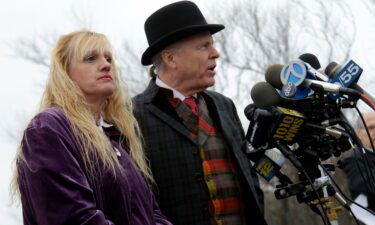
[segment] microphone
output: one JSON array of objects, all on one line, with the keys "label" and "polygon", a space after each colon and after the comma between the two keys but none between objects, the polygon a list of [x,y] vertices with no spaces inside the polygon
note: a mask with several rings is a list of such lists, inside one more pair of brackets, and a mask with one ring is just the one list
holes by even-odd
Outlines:
[{"label": "microphone", "polygon": [[270,149],[265,151],[263,155],[257,160],[255,164],[252,168],[260,175],[266,180],[269,182],[275,175],[278,176],[280,170],[285,162],[285,156],[277,149]]},{"label": "microphone", "polygon": [[280,141],[287,144],[294,144],[299,136],[302,132],[301,131],[306,119],[302,114],[295,110],[285,108],[281,107],[272,107],[270,111],[271,111],[274,116],[274,124],[270,133],[271,138],[276,141]]},{"label": "microphone", "polygon": [[[295,100],[299,99],[303,99],[307,97],[311,94],[311,89],[302,87],[297,88],[296,84],[292,84],[297,82],[298,86],[305,78],[307,74],[305,65],[302,61],[298,60],[299,66],[298,68],[293,66],[289,68],[292,68],[292,70],[288,71],[288,74],[293,73],[289,76],[293,82],[290,82],[288,82],[288,85],[283,85],[285,84],[282,78],[282,74],[287,72],[286,67],[279,64],[272,65],[266,70],[265,77],[266,81],[276,88],[282,91],[279,94],[282,98],[287,99],[291,99]],[[302,76],[298,75],[303,69]],[[297,76],[292,75],[297,73]]]},{"label": "microphone", "polygon": [[302,114],[295,110],[289,109],[282,107],[278,106],[278,107],[271,106],[269,110],[266,110],[258,108],[254,105],[249,105],[245,110],[246,115],[250,121],[249,127],[246,136],[246,140],[250,142],[252,147],[256,150],[259,149],[268,149],[272,147],[273,141],[277,140],[287,144],[293,144],[297,141],[298,137],[302,132],[304,123],[305,123],[306,119]]},{"label": "microphone", "polygon": [[321,81],[315,79],[315,76],[309,73],[306,68],[306,64],[299,60],[295,60],[284,66],[281,72],[280,76],[281,81],[284,85],[281,91],[281,96],[286,98],[299,99],[305,98],[312,95],[314,93],[312,90],[319,92],[331,92],[350,95],[351,96],[359,97],[361,95],[358,91],[335,84]]},{"label": "microphone", "polygon": [[289,147],[283,143],[276,141],[275,143],[277,148],[281,151],[283,155],[289,159],[290,161],[298,170],[303,171],[304,171],[303,165],[302,164],[293,153]]},{"label": "microphone", "polygon": [[[293,144],[300,129],[305,120],[305,117],[297,111],[278,106],[281,102],[281,98],[275,89],[271,85],[266,82],[260,82],[255,85],[251,91],[251,96],[256,106],[248,106],[245,110],[245,115],[250,121],[249,129],[247,135],[247,140],[251,143],[254,148],[258,148],[263,144],[267,142],[270,138],[280,140],[287,143]],[[258,141],[259,137],[262,141]],[[257,143],[261,142],[261,144]]]},{"label": "microphone", "polygon": [[[256,105],[250,105],[245,108],[245,116],[250,120],[250,125],[246,136],[247,140],[251,143],[254,148],[259,148],[265,146],[261,149],[266,149],[270,147],[269,138],[281,141],[285,143],[291,144],[295,143],[302,126],[311,131],[318,131],[329,135],[338,138],[342,136],[348,136],[337,130],[309,123],[306,123],[306,118],[300,112],[288,108],[280,107],[282,101],[276,90],[267,82],[260,82],[255,85],[251,91],[251,96],[255,104]],[[333,84],[312,80],[308,80],[305,82],[312,82],[309,86],[316,90],[316,87],[331,88],[331,86],[341,91],[343,88]],[[277,71],[280,66],[276,65],[272,70]],[[285,103],[284,105],[294,105],[295,103],[290,102],[290,104]],[[321,84],[325,86],[318,86]]]},{"label": "microphone", "polygon": [[273,120],[273,115],[266,110],[258,108],[255,104],[250,104],[245,108],[244,112],[246,116],[250,122],[246,135],[246,139],[251,145],[251,151],[255,151],[262,150],[270,148],[270,144],[268,141],[269,136],[269,132],[271,128]]},{"label": "microphone", "polygon": [[289,180],[281,174],[280,170],[285,161],[285,158],[279,150],[273,148],[272,140],[270,138],[275,116],[269,111],[272,107],[278,105],[280,101],[280,97],[277,91],[267,82],[259,82],[254,85],[251,91],[251,97],[254,103],[247,106],[244,111],[245,115],[250,122],[246,135],[246,139],[251,145],[249,146],[247,154],[249,159],[255,163],[252,168],[261,176],[266,180],[269,181],[276,175],[282,179]]},{"label": "microphone", "polygon": [[[269,182],[274,176],[277,176],[281,182],[292,183],[288,177],[282,174],[280,170],[285,162],[285,158],[283,154],[277,149],[273,148],[272,141],[269,141],[269,131],[271,128],[272,123],[272,119],[263,120],[256,117],[252,121],[257,121],[257,125],[253,126],[250,123],[249,130],[247,133],[246,138],[251,144],[247,149],[246,153],[247,157],[255,164],[252,167],[253,170]],[[254,111],[258,110],[267,112],[267,110],[256,108],[255,104],[252,104],[245,108],[245,115],[247,110],[247,112],[253,115]]]},{"label": "microphone", "polygon": [[306,79],[305,79],[302,84],[303,86],[308,87],[317,92],[329,92],[339,94],[346,94],[350,96],[359,97],[360,97],[361,93],[358,91],[354,89],[343,87],[339,85],[333,83],[329,83],[316,80]]},{"label": "microphone", "polygon": [[279,64],[275,64],[268,67],[265,73],[265,80],[275,88],[279,90],[281,90],[283,87],[283,83],[281,82],[280,75],[283,68],[283,65]]},{"label": "microphone", "polygon": [[[323,81],[327,82],[329,80],[327,76],[325,76],[323,72],[319,61],[317,57],[314,55],[310,53],[305,53],[301,55],[298,58],[305,62],[308,69],[308,72],[314,74],[315,77],[320,80]],[[310,65],[313,68],[309,68]]]},{"label": "microphone", "polygon": [[350,87],[350,86],[358,81],[363,71],[363,69],[356,63],[352,60],[350,60],[343,66],[342,66],[335,62],[334,61],[328,64],[324,71],[326,75],[330,78],[330,82],[332,83],[336,83],[336,82],[344,87]]},{"label": "microphone", "polygon": [[279,94],[270,83],[268,83],[263,81],[255,84],[251,90],[250,94],[252,99],[254,103],[258,108],[265,109],[271,106],[274,106],[279,104],[281,100]]},{"label": "microphone", "polygon": [[350,136],[347,132],[340,130],[337,128],[331,128],[307,122],[306,121],[305,126],[308,130],[309,129],[316,131],[318,131],[322,133],[324,133],[333,137],[337,139],[343,138],[348,139],[350,138]]},{"label": "microphone", "polygon": [[307,63],[311,66],[316,70],[322,69],[321,68],[321,66],[319,61],[317,57],[314,55],[310,53],[305,53],[301,55],[298,58],[305,62],[306,63]]},{"label": "microphone", "polygon": [[336,76],[337,72],[341,69],[341,64],[340,66],[337,62],[333,61],[334,62],[329,63],[326,67],[324,71],[325,74],[330,78],[332,78]]},{"label": "microphone", "polygon": [[[304,62],[308,72],[313,72],[315,77],[316,77],[323,81],[328,81],[328,77],[325,76],[317,70],[321,69],[320,63],[319,62],[316,56],[310,53],[305,53],[298,57]],[[265,76],[265,80],[275,88],[279,90],[283,88],[284,84],[282,83],[281,78],[280,76],[284,66],[280,64],[274,64],[270,66],[266,69]],[[311,67],[309,71],[309,66]]]},{"label": "microphone", "polygon": [[250,142],[252,147],[256,149],[266,149],[270,148],[270,143],[268,142],[269,134],[273,120],[273,115],[265,109],[267,109],[274,105],[278,105],[280,101],[280,97],[276,90],[272,86],[266,82],[259,82],[254,85],[251,91],[251,97],[254,103],[249,105],[245,108],[244,113],[247,118],[250,122],[246,135],[246,139]]},{"label": "microphone", "polygon": [[[266,82],[256,83],[251,91],[251,96],[254,103],[247,106],[244,112],[250,123],[246,136],[246,140],[250,143],[247,153],[249,159],[256,163],[252,168],[261,176],[266,180],[269,181],[275,176],[287,182],[286,178],[282,176],[280,170],[286,158],[294,161],[293,163],[298,168],[302,168],[302,164],[297,160],[295,156],[291,156],[292,152],[287,150],[289,145],[297,143],[302,144],[309,135],[326,134],[338,140],[348,136],[345,132],[327,127],[310,123],[306,117],[297,111],[289,108],[293,101],[290,101],[291,104],[284,103],[287,108],[278,106],[283,103],[278,93],[272,85]],[[280,70],[280,65],[275,65],[268,68],[268,74],[275,73],[270,71],[275,71]],[[278,158],[273,158],[272,154],[278,155]],[[281,149],[282,153],[273,148]]]},{"label": "microphone", "polygon": [[252,148],[257,149],[268,149],[272,147],[272,143],[268,141],[271,136],[271,132],[275,123],[282,118],[278,118],[281,114],[276,110],[271,110],[273,106],[277,106],[281,103],[281,99],[278,93],[269,83],[265,82],[259,82],[254,85],[251,91],[251,97],[254,103],[249,105],[245,108],[244,113],[247,118],[250,122],[246,135],[246,140],[251,143]]},{"label": "microphone", "polygon": [[[343,67],[335,62],[333,62],[329,63],[325,69],[325,72],[330,79],[330,83],[335,83],[343,86],[344,87],[348,87],[356,90],[368,97],[373,102],[375,102],[375,98],[358,85],[357,83],[363,71],[361,67],[360,67],[352,60],[351,60]],[[333,100],[338,98],[338,96],[336,95],[332,95]]]}]

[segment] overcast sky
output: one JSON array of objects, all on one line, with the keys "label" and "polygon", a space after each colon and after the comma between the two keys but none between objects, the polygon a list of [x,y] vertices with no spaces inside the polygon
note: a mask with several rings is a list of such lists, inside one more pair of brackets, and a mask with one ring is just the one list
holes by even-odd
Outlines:
[{"label": "overcast sky", "polygon": [[[4,131],[5,127],[11,128],[11,133],[18,133],[23,124],[36,110],[46,75],[46,71],[42,68],[25,61],[12,57],[12,53],[8,45],[19,38],[26,38],[46,34],[62,34],[70,32],[78,28],[76,15],[91,24],[93,30],[106,34],[114,44],[125,38],[133,45],[145,49],[147,44],[143,29],[144,19],[158,8],[174,1],[166,0],[73,0],[0,0],[0,59],[2,84],[0,86],[0,195],[0,223],[10,225],[23,223],[19,208],[9,206],[8,193],[8,186],[10,174],[10,163],[13,158],[16,147],[16,140],[8,138]],[[373,18],[365,12],[365,8],[356,3],[353,7],[358,27],[357,38],[352,57],[366,70],[363,76],[370,76],[369,71],[374,71],[369,55],[374,55],[375,50],[373,42],[374,38],[374,31],[368,28],[375,26]],[[206,15],[211,9],[206,6],[215,2],[230,0],[194,0]]]}]

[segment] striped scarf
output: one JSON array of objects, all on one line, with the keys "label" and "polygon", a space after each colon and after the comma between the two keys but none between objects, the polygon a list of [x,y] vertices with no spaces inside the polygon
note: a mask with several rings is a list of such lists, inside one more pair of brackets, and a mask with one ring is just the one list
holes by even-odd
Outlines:
[{"label": "striped scarf", "polygon": [[198,107],[199,115],[194,114],[189,105],[177,99],[169,99],[172,105],[188,130],[193,138],[198,143],[200,155],[202,159],[203,175],[210,194],[210,199],[208,203],[212,224],[225,225],[239,225],[245,224],[244,205],[242,201],[240,187],[237,175],[237,170],[234,164],[230,153],[230,149],[221,133],[214,124],[209,114],[204,98],[198,95]]}]

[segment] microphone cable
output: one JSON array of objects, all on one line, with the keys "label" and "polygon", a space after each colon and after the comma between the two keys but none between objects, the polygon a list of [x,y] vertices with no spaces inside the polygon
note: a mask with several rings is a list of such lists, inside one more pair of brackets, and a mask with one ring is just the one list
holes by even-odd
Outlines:
[{"label": "microphone cable", "polygon": [[[375,186],[373,182],[365,182],[367,181],[366,176],[371,180],[375,181],[373,173],[371,169],[370,163],[367,156],[366,152],[361,141],[352,127],[349,123],[345,116],[343,114],[341,115],[344,119],[341,120],[340,125],[347,131],[351,138],[351,139],[354,143],[353,149],[354,155],[354,159],[356,167],[363,181],[367,187],[367,188],[370,192],[375,193]],[[360,111],[357,107],[355,107],[358,112],[364,126],[369,137],[369,132],[366,124]],[[359,163],[356,159],[361,159],[364,163],[365,175],[363,172]],[[371,145],[373,146],[372,140],[370,140]],[[356,151],[358,150],[359,152]],[[357,155],[359,154],[360,156]]]},{"label": "microphone cable", "polygon": [[[354,204],[359,207],[374,215],[375,215],[375,211],[374,213],[372,210],[365,207],[357,203],[346,195],[339,186],[327,169],[321,164],[321,161],[320,164],[325,173],[327,174],[337,190],[345,199],[346,200],[353,204]],[[345,204],[343,204],[344,208],[348,210],[352,215],[357,224],[359,224],[357,218],[351,209],[349,205]]]},{"label": "microphone cable", "polygon": [[289,148],[289,147],[283,144],[278,141],[274,141],[276,147],[283,153],[285,157],[287,157],[294,166],[305,176],[309,183],[318,201],[320,208],[321,206],[321,211],[323,211],[324,217],[318,209],[318,214],[321,218],[324,224],[325,225],[330,225],[326,223],[330,221],[319,195],[310,177],[306,171],[303,167],[300,161],[295,157],[293,153]]}]

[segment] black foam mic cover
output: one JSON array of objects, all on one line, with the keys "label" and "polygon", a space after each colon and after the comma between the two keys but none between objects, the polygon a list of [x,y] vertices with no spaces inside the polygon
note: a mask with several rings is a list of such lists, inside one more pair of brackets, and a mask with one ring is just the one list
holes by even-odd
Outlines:
[{"label": "black foam mic cover", "polygon": [[319,70],[321,67],[320,63],[317,57],[314,55],[310,53],[305,53],[301,55],[300,54],[299,59],[300,59],[305,62],[307,63],[316,70]]},{"label": "black foam mic cover", "polygon": [[262,109],[266,109],[272,106],[276,106],[280,103],[281,99],[277,91],[268,83],[263,81],[264,82],[259,82],[253,86],[252,90],[251,91],[251,97],[253,101],[256,106]]},{"label": "black foam mic cover", "polygon": [[325,69],[324,72],[329,78],[331,78],[335,77],[336,73],[341,69],[341,66],[337,63],[333,61],[334,62],[329,63]]},{"label": "black foam mic cover", "polygon": [[277,64],[275,64],[268,67],[265,73],[265,80],[275,88],[279,90],[281,90],[283,86],[283,84],[281,81],[280,75],[283,68],[283,65]]}]

